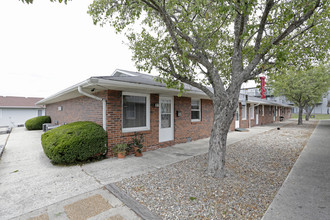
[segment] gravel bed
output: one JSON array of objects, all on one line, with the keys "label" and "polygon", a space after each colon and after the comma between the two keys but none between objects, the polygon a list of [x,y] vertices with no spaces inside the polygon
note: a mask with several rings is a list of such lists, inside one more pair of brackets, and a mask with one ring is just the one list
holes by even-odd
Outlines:
[{"label": "gravel bed", "polygon": [[305,122],[303,126],[292,124],[283,127],[279,130],[275,129],[231,145],[227,147],[226,167],[227,177],[221,180],[204,175],[207,165],[207,154],[196,156],[187,160],[179,162],[150,173],[125,179],[115,184],[121,189],[164,219],[261,219],[295,162],[303,148],[306,144],[317,123],[317,121]]}]

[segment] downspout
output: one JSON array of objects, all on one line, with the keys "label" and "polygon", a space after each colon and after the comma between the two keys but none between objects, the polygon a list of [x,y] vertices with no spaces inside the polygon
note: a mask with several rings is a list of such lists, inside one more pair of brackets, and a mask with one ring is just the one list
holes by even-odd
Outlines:
[{"label": "downspout", "polygon": [[102,120],[103,124],[103,128],[106,132],[106,100],[102,98],[92,95],[83,91],[81,87],[82,86],[78,86],[78,92],[81,94],[91,98],[95,99],[99,101],[102,101],[103,111],[103,115],[102,113],[103,118]]}]

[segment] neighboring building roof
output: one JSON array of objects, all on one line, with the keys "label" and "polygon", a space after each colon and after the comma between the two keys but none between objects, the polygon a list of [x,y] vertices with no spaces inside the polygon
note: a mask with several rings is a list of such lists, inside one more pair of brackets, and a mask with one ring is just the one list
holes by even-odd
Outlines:
[{"label": "neighboring building roof", "polygon": [[25,97],[7,96],[0,96],[0,108],[44,108],[42,107],[38,106],[35,104],[44,98],[29,97]]}]

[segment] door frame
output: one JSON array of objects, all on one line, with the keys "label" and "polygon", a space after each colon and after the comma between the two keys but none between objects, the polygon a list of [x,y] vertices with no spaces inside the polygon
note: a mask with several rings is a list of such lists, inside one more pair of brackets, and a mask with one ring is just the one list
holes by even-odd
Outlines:
[{"label": "door frame", "polygon": [[[159,96],[159,143],[169,141],[173,141],[174,139],[174,97],[168,96]],[[171,100],[171,125],[170,129],[168,128],[169,131],[167,132],[170,132],[170,138],[166,139],[163,138],[166,137],[162,131],[165,132],[164,131],[164,129],[162,130],[161,126],[161,100],[164,99]]]},{"label": "door frame", "polygon": [[240,111],[239,105],[235,113],[235,129],[240,127],[240,114],[239,109]]},{"label": "door frame", "polygon": [[257,105],[255,110],[256,114],[256,125],[260,124],[259,123],[259,105]]}]

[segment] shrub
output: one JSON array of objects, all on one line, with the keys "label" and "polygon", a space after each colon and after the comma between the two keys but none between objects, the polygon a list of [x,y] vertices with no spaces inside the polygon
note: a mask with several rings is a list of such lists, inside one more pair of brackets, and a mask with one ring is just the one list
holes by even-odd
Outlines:
[{"label": "shrub", "polygon": [[29,130],[42,130],[42,125],[45,123],[50,123],[51,121],[51,120],[50,116],[40,116],[38,117],[32,118],[26,121],[25,123],[25,127]]},{"label": "shrub", "polygon": [[44,133],[41,137],[42,144],[44,151],[48,158],[52,160],[52,162],[60,164],[75,164],[86,161],[90,159],[98,157],[106,153],[107,149],[106,142],[107,144],[107,134],[102,127],[97,124],[93,122],[81,121],[83,122],[76,122],[68,124],[55,128]]}]

